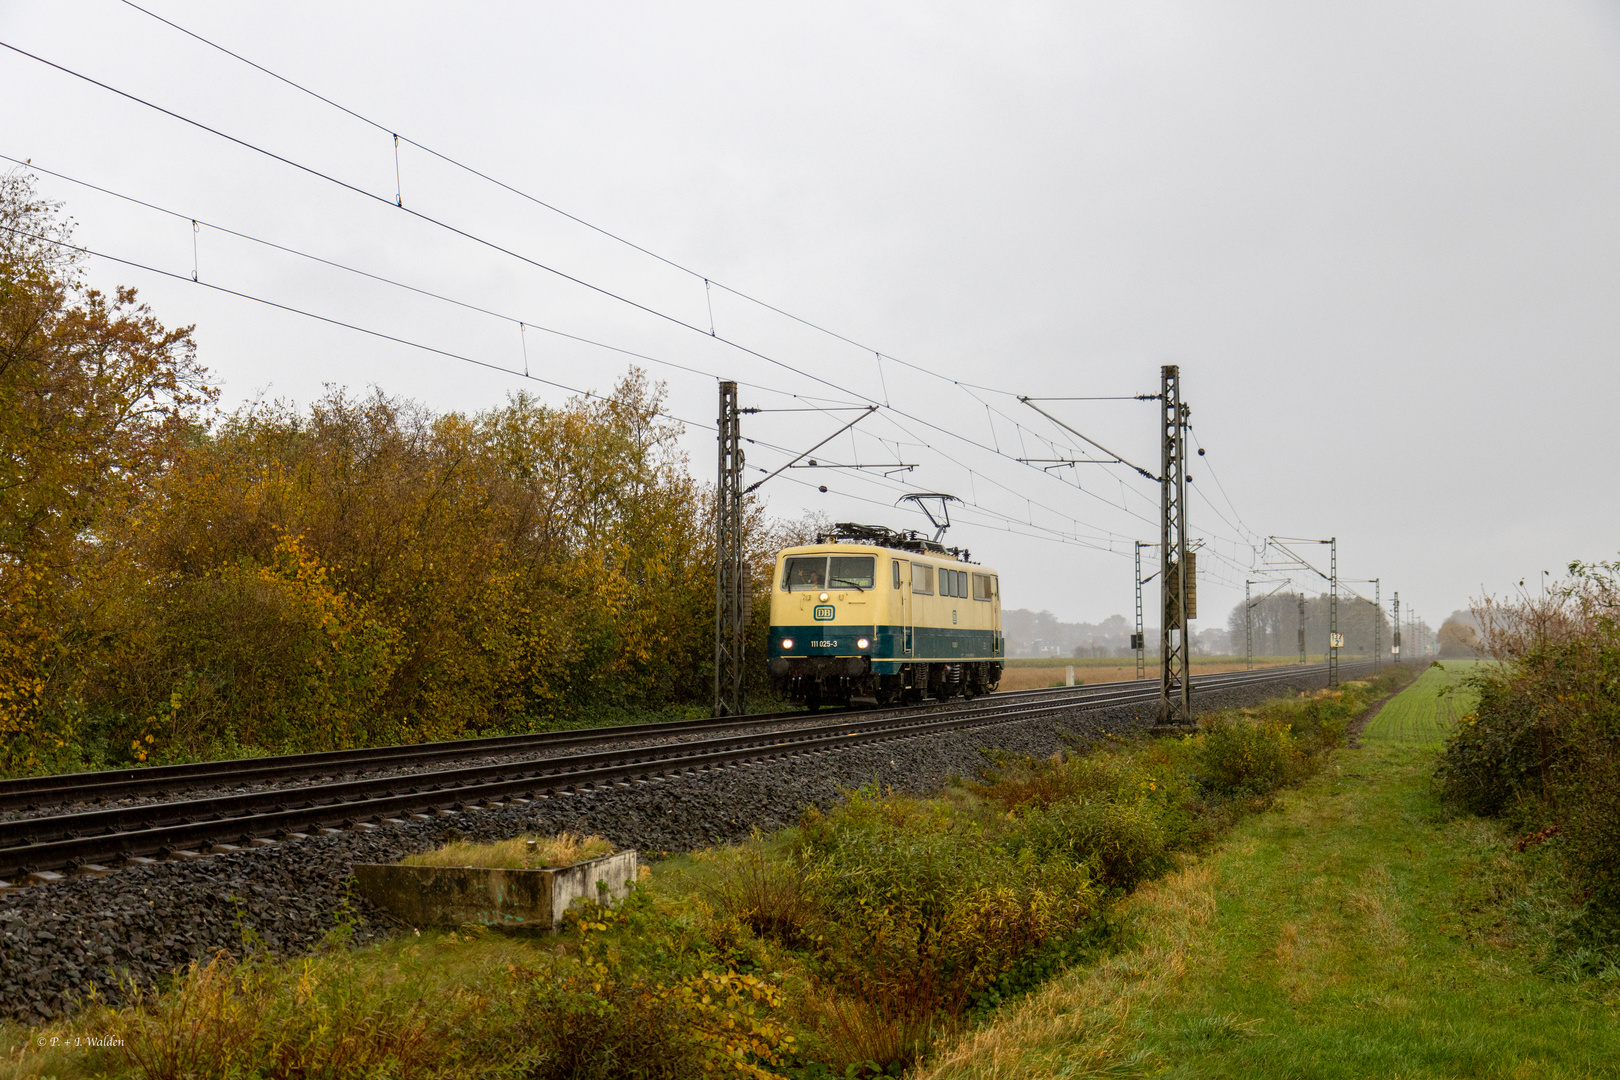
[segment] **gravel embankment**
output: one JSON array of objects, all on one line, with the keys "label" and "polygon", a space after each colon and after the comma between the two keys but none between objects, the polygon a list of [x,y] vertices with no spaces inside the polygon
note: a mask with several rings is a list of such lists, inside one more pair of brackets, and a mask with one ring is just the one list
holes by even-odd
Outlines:
[{"label": "gravel embankment", "polygon": [[[92,984],[104,999],[118,1000],[121,977],[145,983],[219,949],[240,951],[245,927],[251,927],[274,953],[286,955],[312,948],[333,926],[353,863],[391,861],[438,845],[450,827],[473,839],[494,839],[526,832],[587,831],[650,855],[742,840],[755,828],[770,830],[794,822],[806,805],[831,806],[847,789],[868,782],[921,793],[936,790],[950,774],[976,774],[991,749],[1047,756],[1070,741],[1142,726],[1152,719],[1142,706],[1125,706],[884,744],[536,801],[528,805],[459,813],[451,817],[317,837],[202,859],[127,868],[105,877],[84,877],[0,894],[0,1015],[31,1023],[69,1012]],[[1289,686],[1281,681],[1196,695],[1199,709],[1251,704]],[[355,939],[362,942],[390,932],[361,908]]]}]

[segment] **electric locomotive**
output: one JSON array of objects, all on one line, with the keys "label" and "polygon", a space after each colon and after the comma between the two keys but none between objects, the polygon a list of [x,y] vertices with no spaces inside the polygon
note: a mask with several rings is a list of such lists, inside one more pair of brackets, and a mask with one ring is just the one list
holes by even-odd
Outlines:
[{"label": "electric locomotive", "polygon": [[863,700],[878,704],[974,696],[997,688],[1006,658],[997,572],[971,562],[967,550],[946,547],[915,532],[842,522],[815,544],[785,549],[777,557],[774,571],[768,653],[769,672],[778,694],[816,709],[824,705],[848,705]]}]

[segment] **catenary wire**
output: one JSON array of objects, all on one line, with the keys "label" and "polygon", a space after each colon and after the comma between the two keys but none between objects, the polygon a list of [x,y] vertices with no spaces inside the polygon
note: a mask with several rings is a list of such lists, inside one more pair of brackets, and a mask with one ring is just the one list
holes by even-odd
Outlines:
[{"label": "catenary wire", "polygon": [[[872,404],[882,407],[883,403],[857,390],[834,383],[734,340],[712,334],[675,316],[662,312],[513,251],[501,245],[349,183],[185,116],[1,40],[0,46],[197,128],[378,202],[398,208],[418,219],[531,265],[673,324],[720,342],[746,354],[844,393],[853,393]],[[889,405],[887,411],[932,429],[981,450],[1002,457],[1010,457],[965,435]],[[1085,492],[1091,497],[1151,524],[1146,518],[1093,492]],[[929,448],[966,470],[966,466],[930,443]],[[1060,518],[1069,517],[1044,504],[1040,504],[1044,510]],[[1031,465],[1025,466],[1042,475],[1049,475]],[[1010,491],[998,481],[985,477],[990,482]]]},{"label": "catenary wire", "polygon": [[373,119],[210,39],[129,0],[121,0],[128,6],[278,81],[421,151],[626,247],[744,300],[875,356],[957,385],[1015,397],[1013,392],[956,379],[931,368],[885,353],[816,322],[763,300],[626,238],[439,150],[399,133],[397,129]]},{"label": "catenary wire", "polygon": [[[611,402],[609,396],[529,374],[495,363],[471,357],[273,300],[164,269],[83,246],[0,224],[0,228],[13,234],[52,244],[58,247],[190,284],[391,342],[556,388],[588,398]],[[717,425],[676,416],[656,409],[655,415],[686,425],[716,431]]]},{"label": "catenary wire", "polygon": [[[203,280],[195,280],[186,275],[76,244],[4,225],[0,226],[10,233],[50,244],[62,249],[97,258],[190,284],[391,342],[566,391],[582,397],[605,401],[612,400],[608,396],[419,342],[406,338]],[[1012,524],[1029,525],[1050,534],[1021,533],[1026,536],[1101,550],[1107,549],[1005,515],[986,507],[974,504],[973,509],[983,514],[1004,519],[1008,527],[996,531],[1013,531]],[[713,431],[716,425],[683,417],[656,409],[655,415],[687,426]],[[841,497],[862,499],[868,502],[877,501],[842,492]],[[981,523],[963,521],[983,529],[992,527]],[[788,477],[795,483],[807,484],[794,477]]]},{"label": "catenary wire", "polygon": [[[0,159],[99,193],[262,246],[471,311],[569,340],[689,373],[719,379],[715,373],[626,348],[563,331],[526,318],[520,318],[318,255],[225,226],[41,166],[31,161],[0,153]],[[849,404],[835,399],[814,398],[738,379],[739,384],[757,390],[803,400],[818,400],[841,406]]]},{"label": "catenary wire", "polygon": [[[544,331],[557,336],[638,359],[711,378],[719,378],[714,373],[562,331],[451,297],[224,226],[65,174],[10,155],[0,154],[0,158],[53,177],[180,220],[201,224],[212,230],[450,304],[508,322]],[[838,408],[844,404],[833,399],[819,399],[751,382],[741,382],[751,388],[807,401],[828,401]],[[1105,539],[1121,539],[1118,534],[1105,529]],[[935,453],[942,453],[926,442],[917,444]],[[828,411],[824,406],[811,406],[814,411]],[[982,511],[990,511],[975,501]],[[1059,530],[1045,530],[1061,534]]]},{"label": "catenary wire", "polygon": [[[973,389],[982,390],[984,393],[1010,394],[1010,392],[997,388],[955,379],[925,367],[919,366],[878,350],[870,349],[857,341],[854,340],[825,327],[780,308],[774,306],[741,291],[722,283],[703,276],[701,274],[546,203],[441,153],[409,139],[403,140],[431,154],[481,177],[482,178],[513,191],[543,206],[568,218],[698,278],[703,278],[704,282],[713,284],[739,297],[756,303],[785,317],[801,323],[866,351],[872,351],[880,363],[885,356],[895,362],[919,371],[923,371],[939,379],[951,382],[954,385],[961,387],[971,393]],[[329,174],[252,144],[248,142],[60,65],[14,46],[0,41],[3,44],[14,51],[63,72],[85,80],[101,88],[157,110],[173,118],[196,126],[210,133],[244,147],[265,154],[268,157],[328,181],[353,192],[360,194],[381,202],[389,202],[385,198]],[[665,319],[692,331],[702,332],[699,327],[619,294],[522,255],[514,251],[487,239],[465,231],[451,224],[402,206],[397,198],[393,204],[410,212],[413,216],[457,234],[476,243],[483,244],[510,256],[532,264],[537,267],[551,273],[553,273],[575,284],[592,290],[647,313]],[[375,279],[468,308],[484,312],[497,318],[502,318],[521,323],[521,325],[535,325],[540,330],[596,346],[611,349],[611,350],[653,363],[666,364],[679,369],[712,377],[712,373],[702,372],[700,369],[695,369],[558,331],[542,325],[530,323],[527,320],[516,320],[497,312],[492,312],[477,306],[460,302],[426,290],[423,290],[362,271],[332,263],[329,260],[319,260],[317,257],[307,255],[306,253],[291,250],[260,239],[230,230],[210,225],[211,228],[216,228],[218,231],[226,232],[257,243],[263,243],[307,258],[316,258],[317,260],[356,273],[364,274]],[[247,63],[257,69],[307,93],[308,93],[324,102],[370,124],[380,130],[388,130],[385,126],[369,119],[288,79],[133,3],[129,3],[129,0],[124,0],[128,5],[168,25],[226,53],[241,61]],[[297,311],[304,314],[311,315],[311,317],[322,319],[335,325],[346,326],[367,333],[401,342],[419,348],[432,348],[430,347],[407,341],[407,340],[272,302],[246,294],[234,293],[248,299],[284,308],[289,311]],[[729,339],[718,339],[726,342],[725,343],[749,353],[757,358],[775,364],[804,377],[812,378],[829,386],[843,390],[849,389],[845,387],[838,387],[831,383],[807,372],[779,361],[766,354]],[[900,410],[890,410],[908,418],[963,440],[981,449],[1000,455],[999,448],[986,447],[976,441],[965,438],[959,434],[939,427],[919,417],[912,417]],[[444,350],[433,350],[454,358],[534,379],[534,380],[550,385],[558,386],[559,388],[572,389],[551,381],[537,378],[514,372],[499,365],[493,365],[456,354]],[[1235,524],[1227,519],[1223,513],[1214,504],[1200,489],[1197,489],[1202,499],[1217,515],[1227,525],[1240,533],[1252,531],[1242,524]],[[1093,492],[1085,492],[1093,497],[1117,509],[1121,509],[1135,517],[1151,524],[1148,519],[1142,517],[1142,515],[1136,514],[1122,503],[1113,503],[1111,500],[1102,499]],[[956,460],[945,454],[940,449],[927,443],[922,444],[936,453],[939,453],[972,475],[978,475],[975,470],[972,470]],[[1232,504],[1229,494],[1225,490],[1219,478],[1212,468],[1210,472],[1234,513],[1237,514],[1235,506]],[[758,385],[750,384],[759,389],[767,392],[788,393],[784,391]],[[1067,515],[1063,515],[1043,504],[1041,508],[1061,518]],[[991,483],[1006,490],[1005,486],[992,478],[986,476],[985,479]],[[150,267],[142,267],[151,271],[177,277],[179,276]],[[1015,425],[1016,421],[999,410],[993,410]],[[222,292],[235,292],[218,286],[208,286]],[[141,265],[128,260],[113,259],[130,265]],[[917,437],[902,425],[897,425],[909,435]],[[159,207],[152,208],[170,214],[176,213]],[[1084,491],[1086,490],[1076,481],[1075,488],[1077,490]],[[709,332],[710,337],[719,337],[711,331]],[[989,411],[992,407],[981,401]],[[696,425],[702,427],[712,427],[712,425]],[[108,194],[117,195],[117,193],[107,192]],[[1241,515],[1238,515],[1239,521],[1241,523]],[[109,256],[101,256],[106,258],[113,258]],[[1052,445],[1049,440],[1043,440]],[[1241,565],[1234,562],[1234,566]],[[62,177],[71,181],[71,178]],[[976,393],[972,395],[977,399]],[[1033,500],[1028,500],[1033,505]],[[1045,470],[1039,470],[1045,474]],[[140,202],[140,200],[130,200]]]}]

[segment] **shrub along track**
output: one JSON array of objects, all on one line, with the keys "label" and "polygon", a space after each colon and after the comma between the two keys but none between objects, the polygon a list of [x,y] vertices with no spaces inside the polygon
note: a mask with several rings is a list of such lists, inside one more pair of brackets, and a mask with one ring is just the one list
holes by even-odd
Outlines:
[{"label": "shrub along track", "polygon": [[[345,902],[345,883],[355,862],[389,861],[441,844],[450,831],[478,840],[565,829],[600,833],[620,846],[655,853],[743,839],[754,829],[789,825],[807,805],[831,806],[847,788],[868,782],[921,792],[935,789],[949,774],[976,773],[990,749],[1046,755],[1076,739],[1149,723],[1157,685],[1127,691],[985,706],[892,718],[888,726],[851,720],[837,726],[843,735],[779,732],[753,746],[665,747],[682,755],[650,759],[648,749],[631,751],[640,761],[600,764],[544,777],[481,779],[469,787],[372,798],[409,798],[431,807],[460,803],[464,809],[315,831],[294,842],[243,848],[217,844],[212,856],[177,848],[167,861],[132,859],[118,873],[66,875],[44,887],[13,889],[0,897],[0,1014],[30,1019],[57,1015],[93,985],[103,997],[120,995],[119,972],[144,983],[218,948],[239,950],[248,927],[276,953],[296,952],[320,940]],[[1322,667],[1200,678],[1195,698],[1202,709],[1251,704],[1284,688],[1304,689],[1322,685]],[[356,816],[359,800],[278,812],[304,822]],[[244,826],[236,819],[168,826],[239,837]],[[509,785],[482,807],[473,804],[474,794],[492,785]],[[360,912],[356,933],[361,939],[382,932]],[[662,775],[661,782],[632,782],[629,777]],[[519,790],[537,793],[533,800],[513,796]],[[307,802],[317,787],[295,792]],[[774,759],[770,767],[741,767]]]}]

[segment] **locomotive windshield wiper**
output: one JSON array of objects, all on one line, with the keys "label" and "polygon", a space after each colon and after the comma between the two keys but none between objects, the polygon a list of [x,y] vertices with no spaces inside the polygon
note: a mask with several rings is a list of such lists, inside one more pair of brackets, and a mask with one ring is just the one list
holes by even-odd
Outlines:
[{"label": "locomotive windshield wiper", "polygon": [[832,582],[835,586],[840,584],[852,586],[863,592],[868,590],[858,582],[843,578],[833,578]]}]

